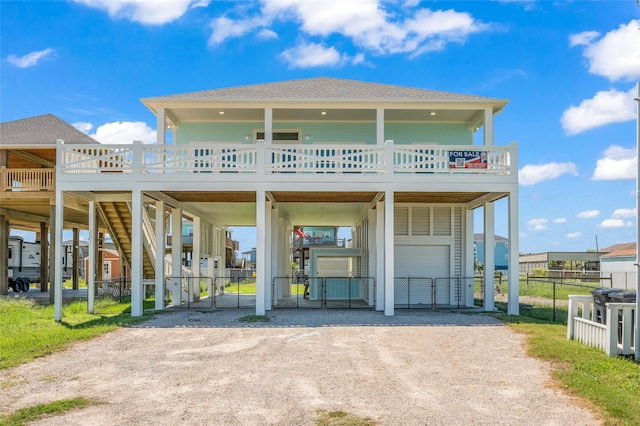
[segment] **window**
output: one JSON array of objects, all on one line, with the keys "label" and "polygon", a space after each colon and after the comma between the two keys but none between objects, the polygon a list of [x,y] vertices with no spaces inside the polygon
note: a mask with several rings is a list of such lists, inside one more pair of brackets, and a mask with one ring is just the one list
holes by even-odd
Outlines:
[{"label": "window", "polygon": [[9,247],[8,254],[8,259],[12,259],[13,249],[12,247]]},{"label": "window", "polygon": [[109,274],[109,263],[104,263],[103,266],[103,273],[105,274]]},{"label": "window", "polygon": [[[273,131],[272,136],[273,143],[299,143],[301,139],[300,137],[301,131],[299,130],[279,130],[277,131]],[[255,136],[254,140],[265,140],[265,134],[264,130],[254,132]]]}]

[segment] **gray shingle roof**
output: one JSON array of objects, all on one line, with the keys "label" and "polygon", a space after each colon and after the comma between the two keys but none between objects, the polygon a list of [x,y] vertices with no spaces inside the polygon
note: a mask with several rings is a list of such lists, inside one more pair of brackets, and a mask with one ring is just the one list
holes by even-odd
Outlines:
[{"label": "gray shingle roof", "polygon": [[95,144],[99,142],[85,134],[71,125],[52,114],[43,115],[9,122],[0,123],[0,143],[4,146],[8,145],[15,146],[56,146],[56,139],[62,139],[65,143],[80,144]]},{"label": "gray shingle roof", "polygon": [[149,98],[148,101],[172,100],[306,100],[310,101],[319,100],[372,101],[404,101],[475,102],[506,103],[506,100],[415,88],[410,87],[325,77],[312,78],[225,88]]}]

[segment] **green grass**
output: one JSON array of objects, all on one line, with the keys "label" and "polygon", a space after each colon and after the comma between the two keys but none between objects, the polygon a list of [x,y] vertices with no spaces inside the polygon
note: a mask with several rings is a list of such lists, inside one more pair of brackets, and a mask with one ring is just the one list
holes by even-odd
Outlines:
[{"label": "green grass", "polygon": [[609,357],[603,352],[574,341],[566,340],[566,325],[552,324],[532,318],[497,315],[508,323],[515,331],[526,334],[529,354],[552,364],[555,378],[569,392],[592,402],[603,419],[605,425],[640,425],[640,365],[626,358],[618,357]]},{"label": "green grass", "polygon": [[27,423],[35,421],[44,416],[53,416],[65,413],[71,410],[82,408],[92,404],[91,401],[81,397],[77,398],[56,401],[49,403],[21,409],[11,414],[3,416],[0,416],[0,426],[19,426],[26,425]]},{"label": "green grass", "polygon": [[239,322],[251,323],[260,322],[269,322],[270,320],[271,319],[267,316],[263,315],[247,315],[238,319]]},{"label": "green grass", "polygon": [[359,417],[342,411],[336,411],[328,412],[325,410],[317,410],[316,426],[372,426],[376,424],[372,419]]},{"label": "green grass", "polygon": [[[594,288],[600,288],[598,282],[584,282],[564,280],[562,283],[557,282],[555,286],[556,295],[556,299],[561,300],[568,300],[568,295],[591,295],[590,291]],[[519,292],[520,296],[527,296],[553,299],[554,286],[553,282],[537,280],[532,280],[520,279],[519,284]],[[503,294],[508,294],[508,284],[506,279],[498,280],[496,277],[495,284]],[[481,289],[481,280],[476,279],[474,282],[474,291],[477,292]]]},{"label": "green grass", "polygon": [[39,305],[28,299],[0,299],[0,365],[0,369],[4,369],[31,361],[31,360],[66,348],[70,343],[80,340],[88,339],[123,326],[127,326],[148,319],[148,315],[141,317],[130,317],[130,303],[119,303],[110,299],[95,300],[95,311],[100,314],[88,314],[86,302],[78,301],[63,306],[63,316],[62,321],[58,323],[54,321],[54,305]]}]

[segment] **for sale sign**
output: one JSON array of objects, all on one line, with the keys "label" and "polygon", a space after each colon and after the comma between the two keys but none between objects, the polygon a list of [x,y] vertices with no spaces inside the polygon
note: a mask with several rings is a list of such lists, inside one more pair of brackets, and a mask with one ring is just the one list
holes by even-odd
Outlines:
[{"label": "for sale sign", "polygon": [[449,151],[449,168],[462,168],[466,169],[475,168],[487,169],[487,151],[462,150],[460,151]]}]

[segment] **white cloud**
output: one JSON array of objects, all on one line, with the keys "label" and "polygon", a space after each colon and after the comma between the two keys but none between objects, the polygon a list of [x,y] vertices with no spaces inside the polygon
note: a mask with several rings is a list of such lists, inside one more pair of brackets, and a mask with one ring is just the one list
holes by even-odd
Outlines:
[{"label": "white cloud", "polygon": [[582,234],[581,232],[575,232],[571,233],[567,233],[566,236],[568,238],[578,238],[583,235]]},{"label": "white cloud", "polygon": [[627,92],[623,92],[615,90],[597,92],[593,98],[584,100],[577,106],[572,106],[565,110],[561,118],[561,124],[566,134],[573,135],[608,124],[624,122],[635,119],[636,102],[634,101],[635,95],[635,87]]},{"label": "white cloud", "polygon": [[622,79],[629,81],[640,77],[640,40],[640,20],[632,20],[627,24],[621,24],[618,28],[607,33],[598,41],[593,40],[600,34],[593,32],[587,32],[570,36],[570,45],[586,45],[583,55],[589,60],[589,71],[594,74],[606,77],[611,81]]},{"label": "white cloud", "polygon": [[93,127],[94,126],[90,123],[86,122],[75,122],[77,123],[73,123],[72,126],[84,133],[88,134],[88,133]]},{"label": "white cloud", "polygon": [[7,57],[7,60],[13,65],[20,68],[26,68],[34,66],[43,58],[53,53],[55,51],[51,48],[49,48],[39,51],[35,51],[27,54],[23,56],[17,56],[12,54]]},{"label": "white cloud", "polygon": [[587,31],[577,34],[573,34],[569,36],[569,43],[570,47],[581,45],[590,45],[591,41],[600,35],[600,33],[595,31]]},{"label": "white cloud", "polygon": [[599,216],[600,215],[600,211],[596,210],[591,210],[587,211],[584,211],[577,214],[577,217],[580,218],[586,219],[589,218],[594,218]]},{"label": "white cloud", "polygon": [[606,219],[601,222],[599,226],[602,228],[621,228],[625,226],[625,224],[624,220],[620,219]]},{"label": "white cloud", "polygon": [[553,223],[561,224],[562,223],[566,223],[567,221],[567,219],[563,217],[564,218],[559,218],[553,219]]},{"label": "white cloud", "polygon": [[637,169],[637,155],[635,149],[626,149],[616,145],[612,145],[603,152],[604,157],[597,160],[596,166],[591,180],[623,180],[636,179]]},{"label": "white cloud", "polygon": [[554,162],[540,165],[525,165],[519,172],[519,184],[527,186],[536,184],[543,181],[555,179],[564,174],[570,174],[576,176],[579,174],[576,166],[573,162],[561,163],[557,163]]},{"label": "white cloud", "polygon": [[305,68],[321,66],[337,66],[346,61],[346,56],[342,55],[333,47],[325,47],[319,44],[313,43],[306,44],[301,42],[295,47],[284,51],[280,54],[292,68]]},{"label": "white cloud", "polygon": [[527,222],[527,224],[529,229],[535,231],[543,231],[548,230],[548,220],[546,219],[532,219]]},{"label": "white cloud", "polygon": [[114,122],[107,123],[97,128],[95,133],[89,136],[104,144],[130,144],[134,141],[141,141],[146,144],[156,143],[156,131],[148,127],[146,123],[142,122]]},{"label": "white cloud", "polygon": [[76,2],[101,10],[106,11],[111,18],[122,19],[126,19],[146,25],[162,25],[178,19],[184,15],[189,8],[202,7],[206,7],[211,0],[162,0],[158,1],[150,0],[73,0]]},{"label": "white cloud", "polygon": [[622,209],[617,209],[613,212],[612,217],[617,219],[631,217],[636,217],[637,212],[637,208],[628,209],[630,208],[624,208]]},{"label": "white cloud", "polygon": [[271,30],[267,29],[263,29],[258,32],[258,38],[261,39],[265,40],[272,39],[277,39],[279,38],[277,33]]},{"label": "white cloud", "polygon": [[[209,45],[216,45],[221,43],[230,38],[240,37],[245,35],[253,30],[261,26],[265,23],[262,19],[232,20],[225,16],[223,16],[213,20],[210,25],[212,30],[212,34],[209,39]],[[262,35],[265,35],[264,30],[261,30]]]},{"label": "white cloud", "polygon": [[[440,50],[450,43],[463,43],[470,34],[488,30],[488,25],[475,20],[470,14],[451,10],[434,10],[418,8],[419,2],[408,2],[402,5],[404,14],[397,14],[384,8],[393,7],[378,0],[362,0],[355,2],[348,2],[336,0],[317,1],[299,0],[263,0],[260,16],[235,20],[223,16],[212,21],[213,33],[210,40],[210,45],[215,45],[233,37],[239,37],[257,29],[261,31],[276,21],[292,23],[300,26],[300,32],[308,36],[325,38],[334,35],[340,35],[350,40],[358,48],[380,54],[409,53],[412,57],[429,51]],[[409,16],[405,19],[398,19],[397,16]]]}]

